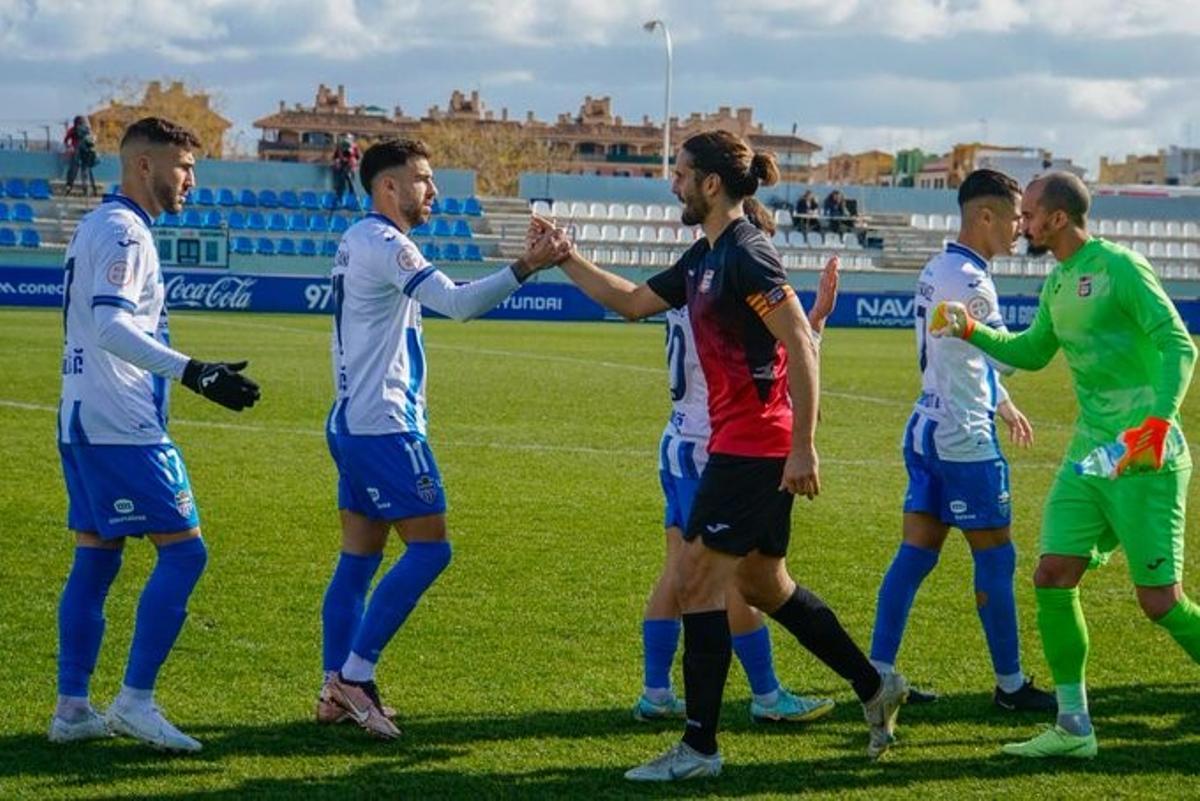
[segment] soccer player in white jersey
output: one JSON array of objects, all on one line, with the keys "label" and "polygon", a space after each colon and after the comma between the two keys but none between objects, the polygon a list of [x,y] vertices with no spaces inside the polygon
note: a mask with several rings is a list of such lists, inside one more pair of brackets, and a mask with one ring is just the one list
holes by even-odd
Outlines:
[{"label": "soccer player in white jersey", "polygon": [[[934,306],[943,301],[962,302],[978,322],[1004,330],[996,290],[987,268],[992,257],[1011,253],[1019,232],[1020,187],[1012,178],[985,168],[969,174],[957,191],[962,223],[958,237],[927,263],[919,277],[915,298],[917,351],[923,386],[903,435],[903,451],[909,482],[904,503],[902,542],[880,586],[870,659],[882,673],[893,672],[906,623],[919,586],[935,565],[951,527],[962,530],[974,557],[974,595],[995,673],[994,704],[1005,710],[1055,711],[1054,695],[1037,688],[1021,669],[1013,579],[1016,555],[1011,535],[1011,503],[1007,461],[1000,450],[994,419],[997,415],[1008,425],[1013,443],[1027,447],[1032,444],[1032,429],[998,378],[997,372],[1012,373],[1011,368],[990,361],[981,352],[958,339],[928,337],[927,320]],[[912,689],[908,703],[935,700],[936,695]]]},{"label": "soccer player in white jersey", "polygon": [[[75,534],[74,562],[59,605],[58,703],[48,733],[54,743],[125,734],[164,750],[197,751],[202,746],[168,722],[152,699],[156,678],[184,623],[188,598],[206,565],[207,556],[186,467],[167,433],[169,383],[172,379],[234,411],[253,405],[260,395],[256,384],[239,373],[247,363],[205,363],[187,357],[169,346],[163,278],[149,225],[161,211],[179,212],[194,182],[194,152],[201,145],[193,133],[166,120],[145,117],[128,128],[120,144],[121,188],[81,221],[67,249],[65,267],[63,380],[58,423],[59,447],[69,503],[68,526]],[[88,685],[98,657],[105,624],[102,608],[120,566],[125,538],[148,536],[157,549],[157,562],[142,592],[123,687],[103,718],[90,706]]]},{"label": "soccer player in white jersey", "polygon": [[[532,239],[519,260],[484,278],[459,286],[424,259],[407,232],[428,219],[437,193],[426,144],[414,139],[380,141],[366,152],[360,167],[361,184],[371,197],[374,211],[343,234],[332,272],[335,313],[332,354],[335,400],[328,419],[327,440],[338,471],[338,503],[342,526],[342,551],[323,603],[323,660],[326,679],[317,703],[318,722],[334,722],[349,717],[375,736],[394,739],[400,732],[381,703],[374,679],[381,652],[450,560],[442,479],[426,438],[425,359],[421,323],[421,305],[455,319],[466,320],[486,312],[508,297],[535,271],[549,267],[569,254],[569,245],[549,236]],[[383,576],[366,605],[367,590],[380,562],[388,535],[393,529],[405,544],[403,556]]]},{"label": "soccer player in white jersey", "polygon": [[[672,409],[659,445],[659,475],[665,499],[665,533],[666,549],[664,565],[647,602],[642,626],[644,688],[632,711],[636,720],[683,718],[686,704],[671,689],[670,671],[678,645],[681,628],[677,576],[684,543],[684,533],[705,464],[710,432],[707,387],[697,354],[687,308],[666,310],[666,351]],[[752,692],[750,715],[754,722],[811,722],[829,713],[834,707],[833,699],[798,696],[782,686],[775,672],[770,635],[762,612],[747,604],[735,585],[726,590],[732,647],[747,676]],[[839,261],[836,255],[828,260],[820,280],[816,299],[808,315],[814,338],[818,339],[836,303]],[[768,214],[755,224],[774,228]],[[748,215],[758,205],[747,204]]]}]

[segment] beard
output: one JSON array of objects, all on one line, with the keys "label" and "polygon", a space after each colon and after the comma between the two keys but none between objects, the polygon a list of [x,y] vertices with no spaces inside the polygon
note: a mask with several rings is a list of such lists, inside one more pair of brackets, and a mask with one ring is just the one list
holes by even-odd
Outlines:
[{"label": "beard", "polygon": [[1035,244],[1027,238],[1026,241],[1027,243],[1026,254],[1031,256],[1038,257],[1042,256],[1050,252],[1049,246]]},{"label": "beard", "polygon": [[175,214],[179,213],[183,207],[183,201],[180,195],[177,187],[168,182],[157,182],[153,184],[153,195],[156,201],[162,209],[170,213]]},{"label": "beard", "polygon": [[401,208],[400,212],[410,230],[423,224],[430,219],[431,212],[425,208],[422,202],[418,202],[408,207]]},{"label": "beard", "polygon": [[699,224],[704,220],[707,215],[709,209],[704,205],[702,200],[698,198],[691,200],[681,197],[680,201],[683,207],[681,211],[681,221],[684,225],[691,226]]}]

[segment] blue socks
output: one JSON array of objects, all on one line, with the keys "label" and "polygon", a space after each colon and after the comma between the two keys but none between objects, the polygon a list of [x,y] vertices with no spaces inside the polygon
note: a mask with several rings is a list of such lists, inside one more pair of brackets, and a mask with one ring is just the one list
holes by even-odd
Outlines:
[{"label": "blue socks", "polygon": [[105,627],[103,608],[110,587],[121,566],[122,554],[120,549],[76,547],[73,566],[61,596],[58,612],[59,636],[58,675],[58,694],[66,696],[87,697],[90,677],[95,667]]},{"label": "blue socks", "polygon": [[1017,675],[1021,673],[1019,653],[1019,643],[1013,582],[1016,560],[1015,546],[1011,542],[993,548],[973,551],[975,569],[974,578],[978,614],[984,630],[995,672],[999,676]]},{"label": "blue socks", "polygon": [[879,588],[875,622],[872,639],[871,660],[877,667],[881,665],[894,666],[909,614],[918,589],[925,578],[933,569],[939,559],[939,552],[914,546],[902,542]]},{"label": "blue socks", "polygon": [[362,620],[368,588],[382,560],[382,553],[371,555],[358,555],[342,552],[325,594],[322,611],[323,655],[323,668],[325,672],[337,671],[342,667],[349,653]]},{"label": "blue socks", "polygon": [[194,537],[158,548],[157,563],[146,584],[139,601],[134,634],[124,681],[125,686],[138,690],[152,690],[161,667],[174,644],[185,620],[188,599],[205,568],[208,553],[201,537]]},{"label": "blue socks", "polygon": [[680,619],[659,619],[655,620],[643,620],[642,631],[644,662],[644,688],[654,690],[668,690],[671,686],[670,670],[676,653],[682,625]]},{"label": "blue socks", "polygon": [[409,543],[404,554],[380,581],[373,594],[354,640],[352,651],[367,662],[377,663],[382,650],[395,634],[415,607],[420,598],[450,562],[451,548],[449,541]]},{"label": "blue socks", "polygon": [[770,635],[765,624],[752,632],[732,637],[732,647],[746,673],[752,692],[755,696],[766,696],[780,689],[780,683],[775,673]]}]

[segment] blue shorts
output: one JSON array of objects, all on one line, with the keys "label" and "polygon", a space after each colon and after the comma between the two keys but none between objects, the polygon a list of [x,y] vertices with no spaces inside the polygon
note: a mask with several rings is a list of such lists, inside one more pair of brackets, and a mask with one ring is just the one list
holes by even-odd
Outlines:
[{"label": "blue shorts", "polygon": [[904,512],[924,513],[938,518],[944,524],[966,531],[1001,528],[1011,524],[1011,505],[1007,462],[1003,457],[979,462],[949,462],[939,459],[935,453],[918,454],[909,444],[904,447],[904,459],[909,479],[903,507]]},{"label": "blue shorts", "polygon": [[429,515],[445,513],[447,507],[441,475],[427,442],[422,438],[408,434],[368,435],[327,434],[328,447],[338,470],[338,507],[377,520],[392,521]]},{"label": "blue shorts", "polygon": [[89,445],[60,443],[59,448],[68,498],[68,528],[81,532],[94,532],[104,539],[180,532],[199,527],[199,518],[185,465],[176,447],[170,443],[151,445]]},{"label": "blue shorts", "polygon": [[686,531],[694,501],[700,482],[699,478],[685,478],[672,475],[669,471],[660,470],[660,480],[665,499],[664,528],[676,527],[682,530]]}]

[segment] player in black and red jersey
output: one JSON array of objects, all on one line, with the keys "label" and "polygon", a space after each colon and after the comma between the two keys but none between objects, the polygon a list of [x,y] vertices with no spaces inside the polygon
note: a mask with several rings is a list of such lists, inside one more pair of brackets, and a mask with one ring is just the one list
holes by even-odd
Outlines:
[{"label": "player in black and red jersey", "polygon": [[674,265],[640,286],[595,266],[575,252],[560,266],[592,298],[632,320],[686,306],[709,393],[710,454],[686,529],[686,544],[678,578],[684,633],[684,680],[688,720],[682,740],[659,757],[626,773],[630,780],[663,781],[717,775],[722,767],[716,739],[721,698],[732,655],[724,588],[735,579],[746,600],[778,621],[805,647],[851,683],[863,704],[870,729],[868,755],[876,758],[890,746],[896,714],[907,693],[907,683],[898,673],[883,679],[819,597],[794,582],[785,565],[794,495],[814,498],[820,490],[815,434],[819,389],[817,353],[807,320],[770,240],[746,216],[746,200],[779,177],[772,155],[756,153],[739,137],[721,130],[691,136],[678,151],[672,189],[683,205],[682,222],[702,226],[704,234]]}]

